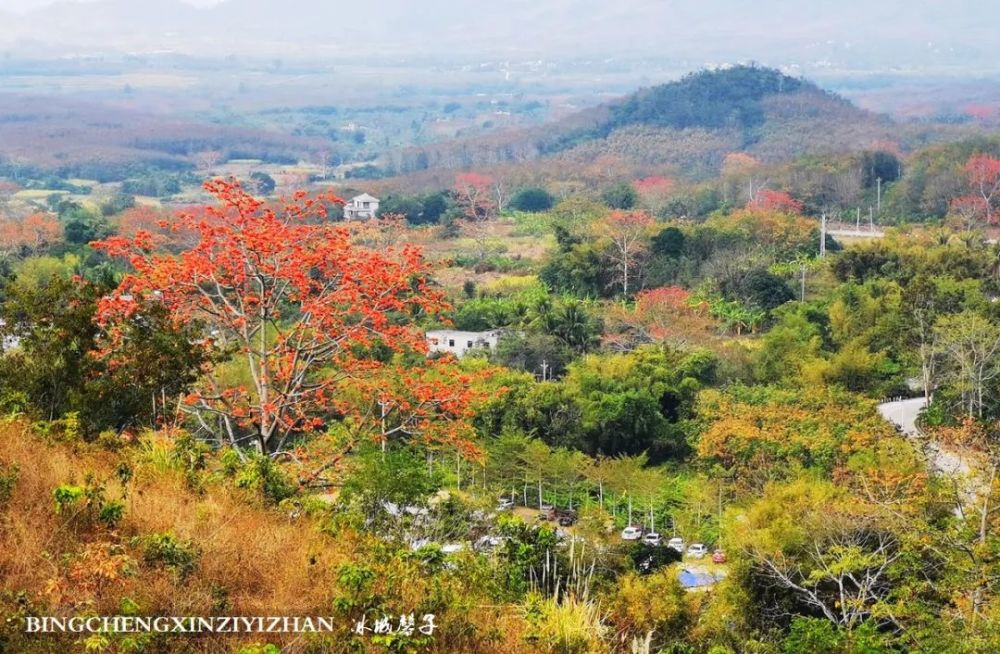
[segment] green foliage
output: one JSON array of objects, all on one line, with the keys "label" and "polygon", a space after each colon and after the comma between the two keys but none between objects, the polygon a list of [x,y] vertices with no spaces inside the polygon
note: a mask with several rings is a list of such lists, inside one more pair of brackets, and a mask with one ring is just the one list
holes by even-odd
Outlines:
[{"label": "green foliage", "polygon": [[197,569],[200,556],[200,549],[190,541],[182,540],[170,533],[154,533],[133,538],[134,545],[142,551],[144,561],[147,565],[164,567],[173,570],[182,581]]},{"label": "green foliage", "polygon": [[106,201],[102,202],[100,209],[102,215],[106,217],[113,216],[131,208],[135,207],[136,202],[134,196],[123,193],[115,193],[109,197]]},{"label": "green foliage", "polygon": [[236,654],[281,654],[281,650],[276,645],[268,643],[269,644],[253,644],[241,647]]},{"label": "green foliage", "polygon": [[995,136],[978,136],[956,142],[930,146],[914,153],[907,158],[907,165],[903,177],[890,187],[883,202],[883,213],[908,221],[944,218],[948,212],[951,200],[967,192],[968,186],[962,167],[973,154],[982,153],[1000,156],[1000,139]]},{"label": "green foliage", "polygon": [[534,213],[546,211],[552,208],[554,201],[553,197],[544,188],[538,187],[529,187],[518,190],[511,199],[509,205],[512,209]]},{"label": "green foliage", "polygon": [[380,515],[386,502],[404,506],[424,503],[427,496],[439,487],[440,481],[436,473],[429,471],[426,460],[419,452],[404,446],[381,447],[371,444],[362,447],[354,458],[344,482],[343,495],[345,501],[358,500],[367,516],[372,517]]},{"label": "green foliage", "polygon": [[123,181],[121,191],[124,193],[135,196],[162,197],[167,197],[181,193],[182,176],[158,173],[156,174],[147,174]]},{"label": "green foliage", "polygon": [[676,226],[668,226],[659,232],[651,241],[651,250],[654,255],[660,255],[672,258],[677,258],[683,253],[686,239],[684,232]]},{"label": "green foliage", "polygon": [[606,264],[606,244],[595,242],[574,242],[574,238],[567,232],[560,244],[566,248],[552,255],[539,273],[540,279],[554,291],[569,293],[578,297],[587,297],[592,298],[607,297],[612,294],[613,279],[610,269]]},{"label": "green foliage", "polygon": [[443,192],[420,195],[402,195],[390,194],[385,196],[380,203],[380,214],[384,216],[389,214],[402,215],[410,225],[419,225],[436,224],[450,207],[450,196]]},{"label": "green foliage", "polygon": [[254,491],[271,503],[276,504],[296,494],[297,489],[271,457],[254,453],[249,456],[247,461],[241,465],[235,476],[235,482],[237,487]]},{"label": "green foliage", "polygon": [[[106,359],[96,355],[101,346],[100,330],[95,321],[97,303],[108,290],[106,286],[53,276],[37,287],[14,285],[0,311],[6,333],[16,334],[21,340],[18,348],[0,357],[0,396],[11,398],[26,397],[30,404],[30,414],[43,419],[65,418],[79,423],[79,432],[90,437],[106,429],[118,430],[132,425],[152,422],[151,398],[155,395],[176,398],[193,380],[203,357],[200,349],[191,347],[191,343],[201,336],[196,323],[178,326],[171,321],[164,307],[155,304],[146,307],[123,327],[129,334],[123,341],[128,351],[117,351]],[[117,365],[119,359],[130,363]]]},{"label": "green foliage", "polygon": [[843,651],[844,634],[838,631],[836,627],[828,621],[813,618],[797,617],[792,620],[788,635],[783,642],[783,649],[786,654],[797,654],[801,652],[809,652],[817,654],[838,654]]},{"label": "green foliage", "polygon": [[[665,648],[668,643],[682,643],[684,634],[693,618],[686,597],[686,593],[678,581],[675,568],[652,571],[645,577],[632,574],[623,575],[615,592],[611,598],[609,608],[610,618],[617,632],[627,640],[649,638],[649,642],[660,651],[669,651]],[[680,554],[669,548],[651,548],[638,546],[639,556],[654,554],[673,561],[680,561]],[[659,550],[665,550],[666,554],[660,554]]]},{"label": "green foliage", "polygon": [[719,282],[722,293],[731,299],[740,301],[749,309],[756,309],[766,311],[772,310],[785,303],[795,299],[786,281],[762,267],[755,267],[737,276],[722,278]]},{"label": "green foliage", "polygon": [[713,380],[716,362],[714,356],[705,352],[681,353],[662,348],[640,348],[629,355],[589,355],[571,365],[564,382],[581,407],[583,448],[587,453],[611,455],[649,452],[652,460],[683,455],[686,450],[683,423],[689,417],[695,395],[703,385]]},{"label": "green foliage", "polygon": [[264,172],[257,171],[250,173],[250,179],[255,192],[264,196],[271,195],[274,191],[276,187],[276,182],[270,175]]},{"label": "green foliage", "polygon": [[60,514],[66,512],[69,508],[79,500],[84,497],[85,491],[83,487],[65,484],[63,484],[54,489],[53,496],[55,503],[55,511]]},{"label": "green foliage", "polygon": [[690,74],[677,82],[651,88],[634,94],[612,109],[612,117],[609,128],[638,123],[680,129],[695,127],[719,128],[732,127],[747,129],[763,124],[764,116],[761,100],[770,95],[796,92],[803,89],[816,90],[812,85],[784,75],[776,70],[751,66],[736,66],[715,71],[706,71]]},{"label": "green foliage", "polygon": [[639,200],[639,194],[631,184],[621,183],[606,190],[601,196],[604,203],[613,209],[624,210],[635,208]]},{"label": "green foliage", "polygon": [[116,527],[121,521],[124,516],[125,504],[121,501],[117,500],[114,500],[103,503],[98,514],[98,520],[110,528]]},{"label": "green foliage", "polygon": [[559,338],[548,334],[535,334],[509,333],[502,336],[491,354],[493,360],[508,367],[542,376],[548,379],[561,377],[565,372],[567,364],[575,357],[574,351]]},{"label": "green foliage", "polygon": [[[499,555],[504,563],[502,572],[505,576],[503,586],[512,598],[522,597],[530,588],[532,580],[542,580],[547,565],[554,570],[558,559],[562,558],[556,546],[557,540],[553,529],[547,525],[536,526],[528,525],[516,517],[504,515],[497,518],[497,534],[506,539],[500,549]],[[560,566],[566,570],[566,563],[563,559]]]}]

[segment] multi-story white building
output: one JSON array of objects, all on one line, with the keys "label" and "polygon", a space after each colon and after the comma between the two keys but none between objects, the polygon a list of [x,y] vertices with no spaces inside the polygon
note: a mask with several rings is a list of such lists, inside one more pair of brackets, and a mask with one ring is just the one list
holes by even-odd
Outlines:
[{"label": "multi-story white building", "polygon": [[344,220],[361,220],[370,219],[376,217],[379,207],[379,200],[366,192],[353,198],[345,204],[343,211]]},{"label": "multi-story white building", "polygon": [[474,349],[491,349],[495,348],[502,333],[501,330],[495,330],[480,332],[475,332],[451,330],[435,330],[426,332],[426,338],[430,352],[448,352],[459,357]]}]

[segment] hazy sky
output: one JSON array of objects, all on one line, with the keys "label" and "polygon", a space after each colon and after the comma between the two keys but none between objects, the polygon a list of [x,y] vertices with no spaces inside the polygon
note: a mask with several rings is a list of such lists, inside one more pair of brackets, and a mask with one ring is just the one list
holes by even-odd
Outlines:
[{"label": "hazy sky", "polygon": [[[0,0],[0,10],[12,11],[20,13],[37,9],[60,2],[76,2],[80,3],[93,2],[98,0]],[[226,0],[179,0],[187,4],[199,7],[209,7]],[[143,2],[143,0],[133,0],[136,2]]]},{"label": "hazy sky", "polygon": [[445,56],[465,62],[494,58],[517,60],[632,55],[665,57],[694,69],[705,64],[750,60],[775,65],[916,71],[934,67],[958,67],[973,72],[1000,67],[1000,43],[995,29],[1000,20],[1000,2],[985,0],[760,0],[441,0],[60,0],[0,0],[0,10],[16,12],[8,25],[0,26],[0,48],[9,53],[34,52],[52,55],[112,52],[181,52],[194,55],[245,54],[268,57]]}]

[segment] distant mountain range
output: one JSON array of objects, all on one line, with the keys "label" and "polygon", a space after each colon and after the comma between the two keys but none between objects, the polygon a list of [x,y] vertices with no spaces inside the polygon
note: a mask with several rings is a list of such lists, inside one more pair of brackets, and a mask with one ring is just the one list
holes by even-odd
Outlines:
[{"label": "distant mountain range", "polygon": [[177,51],[192,54],[233,54],[272,56],[316,56],[391,55],[399,57],[448,56],[562,57],[633,54],[676,57],[698,65],[715,60],[754,59],[768,61],[884,65],[907,67],[936,64],[974,67],[990,65],[1000,57],[1000,39],[995,39],[995,26],[1000,20],[1000,5],[979,0],[953,0],[947,3],[915,3],[905,0],[872,3],[859,0],[814,0],[808,3],[779,0],[708,2],[701,0],[436,0],[229,0],[201,10],[179,0],[99,0],[81,3],[64,0],[24,13],[1,13],[0,47],[16,53],[25,50],[66,53]]}]

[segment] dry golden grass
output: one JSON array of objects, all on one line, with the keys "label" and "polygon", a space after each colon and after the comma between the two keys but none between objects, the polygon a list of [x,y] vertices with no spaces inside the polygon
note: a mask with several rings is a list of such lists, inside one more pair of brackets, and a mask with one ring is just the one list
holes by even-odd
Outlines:
[{"label": "dry golden grass", "polygon": [[[14,493],[6,509],[0,533],[0,573],[7,588],[41,589],[61,572],[56,562],[85,543],[100,540],[127,544],[133,536],[154,533],[172,533],[178,540],[196,543],[201,552],[196,578],[180,594],[172,590],[162,597],[151,592],[144,572],[133,579],[140,583],[123,582],[122,590],[129,586],[144,595],[157,612],[198,611],[210,607],[212,586],[226,588],[231,609],[250,615],[279,609],[290,614],[305,614],[328,606],[335,568],[350,557],[335,554],[350,548],[342,541],[337,548],[306,519],[294,520],[279,511],[250,503],[243,493],[218,484],[199,494],[187,487],[180,473],[140,474],[129,485],[124,518],[114,531],[102,526],[84,525],[72,517],[55,513],[52,491],[61,484],[83,485],[86,473],[106,482],[108,498],[120,497],[122,489],[113,472],[125,456],[85,446],[48,446],[17,424],[4,428],[5,449],[0,455],[0,462],[17,465],[21,472]],[[117,606],[122,595],[116,592],[114,597],[95,597],[97,605]]]},{"label": "dry golden grass", "polygon": [[[222,483],[211,483],[200,492],[190,489],[178,470],[157,470],[136,461],[135,452],[119,453],[84,444],[55,444],[31,433],[23,424],[0,426],[0,472],[12,463],[20,470],[12,497],[0,510],[0,590],[10,597],[23,591],[32,605],[50,615],[74,615],[86,610],[104,616],[118,614],[124,597],[136,603],[145,615],[330,615],[338,566],[351,559],[355,544],[349,536],[335,540],[319,532],[316,520],[305,517],[296,519]],[[81,500],[59,515],[56,511],[53,490],[63,484],[84,486],[87,474],[105,484],[107,499],[118,499],[123,491],[115,470],[126,461],[135,466],[136,476],[127,484],[124,518],[114,529],[88,517]],[[195,571],[184,578],[168,567],[146,563],[138,536],[171,533],[178,542],[193,542],[199,553]],[[127,562],[121,570],[107,561]]]},{"label": "dry golden grass", "polygon": [[[223,615],[260,616],[335,616],[334,599],[352,596],[337,578],[347,563],[377,571],[371,597],[396,613],[429,607],[438,614],[441,630],[432,643],[412,651],[429,652],[477,651],[487,654],[514,654],[538,651],[524,641],[526,622],[515,605],[496,605],[458,571],[429,576],[418,560],[394,552],[376,539],[343,526],[332,536],[319,530],[322,518],[266,505],[259,497],[233,486],[232,480],[201,473],[194,489],[170,454],[173,443],[163,435],[148,437],[141,446],[108,449],[95,444],[61,442],[35,434],[27,424],[0,424],[0,474],[14,464],[20,471],[11,497],[0,505],[0,613],[55,616],[120,615],[127,604],[146,616]],[[249,643],[275,643],[285,652],[386,651],[369,639],[348,647],[352,622],[344,617],[343,633],[322,637],[271,634],[201,637],[157,635],[145,652],[238,652]],[[107,501],[125,497],[123,519],[113,528],[101,523],[81,499],[57,513],[53,490],[61,485],[94,486],[94,480],[104,485]],[[95,643],[80,638],[24,635],[16,621],[0,622],[0,651],[50,652],[85,651]],[[196,564],[187,575],[161,561],[146,561],[146,539],[155,534],[171,534],[175,542],[195,546]],[[118,637],[95,648],[100,652],[129,651]],[[123,463],[134,473],[123,486],[118,473]]]}]

